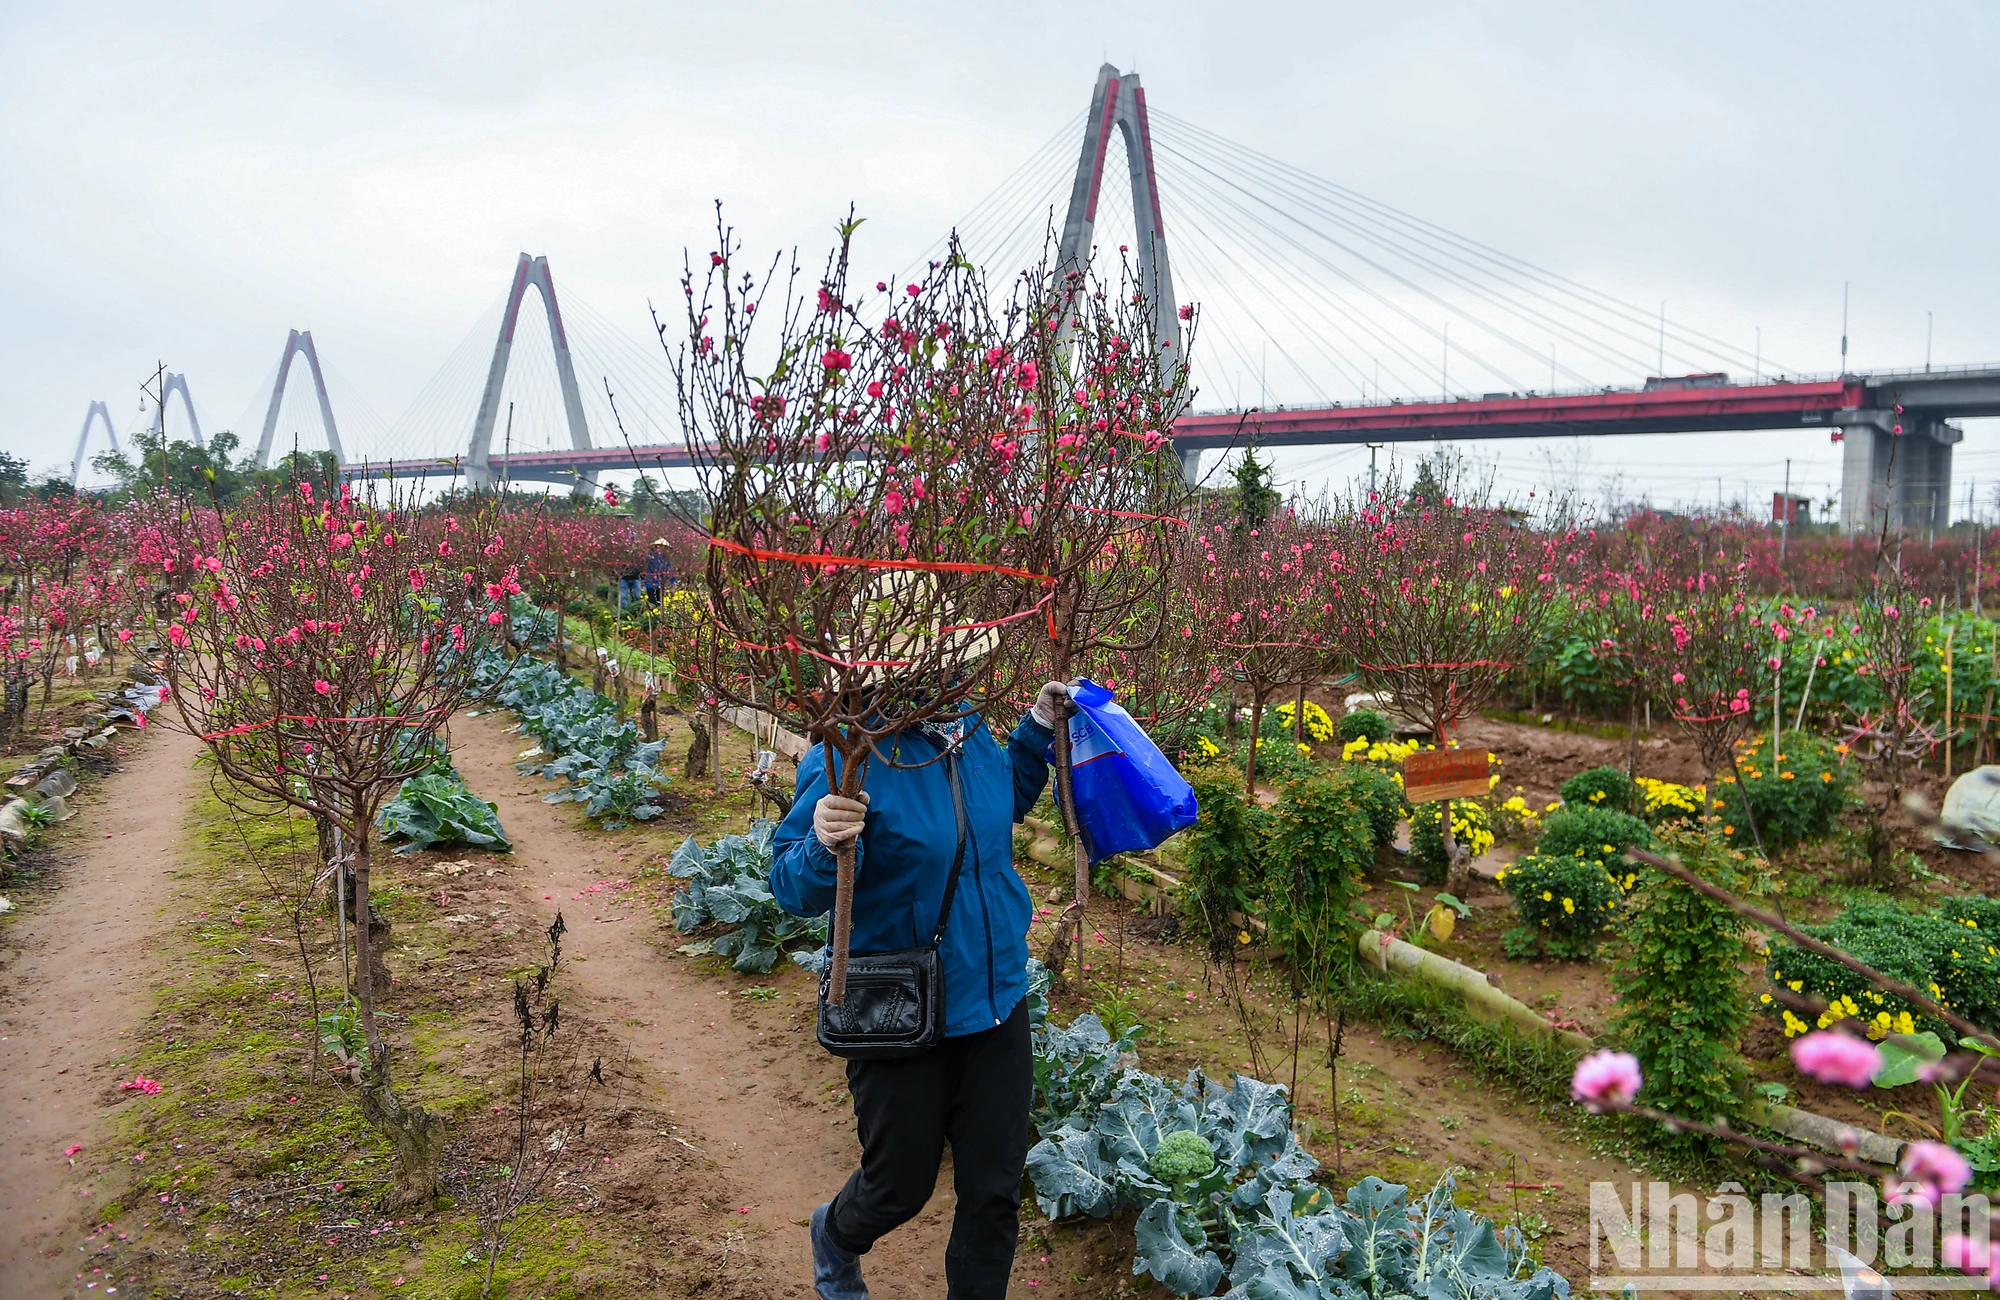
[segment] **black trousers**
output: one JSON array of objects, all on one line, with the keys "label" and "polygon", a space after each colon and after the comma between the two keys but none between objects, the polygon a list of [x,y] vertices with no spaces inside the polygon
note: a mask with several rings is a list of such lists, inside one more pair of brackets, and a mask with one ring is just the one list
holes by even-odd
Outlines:
[{"label": "black trousers", "polygon": [[919,1213],[932,1195],[946,1142],[951,1144],[957,1205],[945,1260],[949,1300],[997,1300],[1005,1296],[1017,1241],[1021,1180],[1030,1143],[1033,1073],[1028,1016],[1024,1002],[999,1027],[945,1040],[940,1047],[919,1057],[902,1060],[848,1062],[847,1071],[863,1153],[861,1164],[834,1198],[827,1219],[828,1235],[837,1246],[858,1254],[867,1252],[879,1238]]}]

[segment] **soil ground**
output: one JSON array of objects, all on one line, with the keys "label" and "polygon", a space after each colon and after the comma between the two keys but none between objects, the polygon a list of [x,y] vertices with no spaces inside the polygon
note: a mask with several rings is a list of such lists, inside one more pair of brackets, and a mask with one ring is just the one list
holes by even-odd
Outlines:
[{"label": "soil ground", "polygon": [[0,1079],[4,1079],[10,1117],[0,1144],[0,1184],[8,1187],[8,1211],[0,1228],[0,1278],[8,1279],[8,1294],[24,1295],[68,1272],[64,1230],[75,1217],[66,1146],[81,1143],[85,1160],[103,1144],[99,1108],[119,1095],[115,1079],[132,1030],[143,1022],[151,999],[154,943],[162,926],[161,911],[175,894],[180,845],[179,824],[196,781],[192,762],[201,745],[185,734],[160,728],[110,780],[91,781],[65,831],[66,850],[49,869],[9,894],[21,912],[7,927],[0,956]]}]

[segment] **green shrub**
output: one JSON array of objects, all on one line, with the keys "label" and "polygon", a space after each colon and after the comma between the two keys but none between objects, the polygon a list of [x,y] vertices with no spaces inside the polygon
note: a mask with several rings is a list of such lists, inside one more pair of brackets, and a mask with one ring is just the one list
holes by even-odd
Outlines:
[{"label": "green shrub", "polygon": [[1578,856],[1558,857],[1527,853],[1499,874],[1498,881],[1513,897],[1518,925],[1503,934],[1503,945],[1510,956],[1526,958],[1544,950],[1557,957],[1581,961],[1594,958],[1602,931],[1609,926],[1623,896],[1622,877],[1615,877],[1600,859]]},{"label": "green shrub", "polygon": [[[1311,755],[1309,746],[1303,747],[1292,739],[1289,730],[1275,735],[1268,726],[1258,740],[1256,774],[1259,784],[1275,786],[1316,772],[1320,766]],[[1232,756],[1240,783],[1248,757],[1246,743],[1239,744]]]},{"label": "green shrub", "polygon": [[[1850,908],[1824,925],[1805,927],[1807,932],[1900,981],[1931,992],[1934,998],[1981,1026],[2000,1027],[2000,902],[1981,897],[1943,899],[1932,911],[1917,914],[1888,903],[1866,903]],[[1759,1001],[1781,1019],[1788,1038],[1846,1019],[1859,1020],[1871,1038],[1930,1030],[1955,1042],[1956,1032],[1943,1022],[1921,1015],[1902,1000],[1872,988],[1846,966],[1775,939],[1766,967],[1772,981],[1790,991],[1825,1001],[1828,1009],[1812,1025],[1765,994]]]},{"label": "green shrub", "polygon": [[1273,812],[1271,830],[1265,846],[1264,908],[1272,940],[1310,984],[1323,985],[1331,966],[1344,966],[1359,930],[1354,907],[1362,875],[1374,857],[1376,834],[1362,797],[1364,784],[1348,772],[1335,771],[1291,783],[1284,789]]},{"label": "green shrub", "polygon": [[[1620,1009],[1611,1029],[1639,1060],[1646,1080],[1639,1101],[1700,1121],[1732,1113],[1740,1101],[1745,1074],[1739,1046],[1752,1010],[1742,984],[1742,967],[1754,951],[1744,921],[1729,908],[1661,871],[1641,868],[1620,929],[1625,942],[1611,976]],[[1712,830],[1669,830],[1662,838],[1662,848],[1699,876],[1743,898],[1757,899],[1771,890],[1767,865],[1735,848]],[[1689,1138],[1688,1144],[1712,1151],[1709,1139]]]},{"label": "green shrub", "polygon": [[1626,813],[1588,806],[1566,805],[1543,818],[1543,831],[1536,852],[1547,857],[1581,857],[1599,862],[1608,870],[1617,870],[1617,862],[1626,849],[1651,845],[1653,833],[1643,821]]},{"label": "green shrub", "polygon": [[1606,765],[1588,769],[1562,782],[1559,793],[1565,805],[1575,807],[1594,807],[1630,814],[1637,809],[1637,786],[1621,769]]},{"label": "green shrub", "polygon": [[1503,934],[1503,946],[1510,956],[1525,957],[1544,951],[1562,958],[1587,961],[1595,956],[1598,941],[1624,894],[1637,884],[1637,869],[1623,859],[1626,850],[1653,844],[1652,830],[1634,816],[1588,804],[1563,806],[1545,817],[1537,850],[1517,860],[1500,879],[1514,897],[1518,925]]},{"label": "green shrub", "polygon": [[[1411,806],[1410,812],[1411,840],[1409,859],[1426,884],[1443,884],[1449,873],[1449,865],[1444,854],[1441,830],[1441,800]],[[1488,812],[1483,803],[1470,799],[1451,800],[1453,833],[1457,844],[1476,857],[1491,849],[1496,839]]]},{"label": "green shrub", "polygon": [[1393,737],[1393,725],[1388,717],[1380,711],[1371,709],[1360,709],[1345,714],[1336,725],[1337,737],[1345,745],[1363,737],[1379,742]]},{"label": "green shrub", "polygon": [[[1757,748],[1738,754],[1738,765],[1767,851],[1829,835],[1850,797],[1849,774],[1832,742],[1799,732],[1785,736],[1779,763],[1773,766],[1768,735]],[[1756,844],[1735,776],[1726,772],[1718,777],[1714,793],[1722,806],[1711,811],[1719,817],[1731,842],[1740,848]]]},{"label": "green shrub", "polygon": [[1245,800],[1240,769],[1214,763],[1187,768],[1185,774],[1196,795],[1199,809],[1197,823],[1182,833],[1185,843],[1179,904],[1185,922],[1193,932],[1207,939],[1212,957],[1227,953],[1233,928],[1228,921],[1230,912],[1249,912],[1260,879],[1264,844],[1269,832],[1271,813]]},{"label": "green shrub", "polygon": [[1368,819],[1376,847],[1393,844],[1397,827],[1404,814],[1402,788],[1391,773],[1367,763],[1345,763],[1328,771],[1330,778],[1347,783]]}]

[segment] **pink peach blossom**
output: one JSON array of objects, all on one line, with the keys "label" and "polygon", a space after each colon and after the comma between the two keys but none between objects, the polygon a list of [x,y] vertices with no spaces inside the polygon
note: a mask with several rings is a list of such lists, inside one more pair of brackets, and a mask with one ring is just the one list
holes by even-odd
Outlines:
[{"label": "pink peach blossom", "polygon": [[1583,1058],[1577,1065],[1572,1081],[1572,1096],[1591,1110],[1598,1110],[1605,1104],[1628,1104],[1637,1094],[1644,1081],[1637,1058],[1627,1053],[1602,1050]]},{"label": "pink peach blossom", "polygon": [[1802,1073],[1823,1082],[1837,1083],[1854,1088],[1868,1087],[1881,1065],[1879,1050],[1872,1044],[1844,1033],[1818,1030],[1795,1040],[1789,1049],[1795,1065]]}]

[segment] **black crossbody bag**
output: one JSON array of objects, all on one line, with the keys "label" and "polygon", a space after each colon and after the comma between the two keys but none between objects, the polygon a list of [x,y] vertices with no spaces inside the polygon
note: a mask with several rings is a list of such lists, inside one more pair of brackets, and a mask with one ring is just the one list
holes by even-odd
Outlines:
[{"label": "black crossbody bag", "polygon": [[830,972],[821,974],[816,1033],[820,1044],[833,1055],[852,1060],[886,1060],[919,1056],[943,1041],[946,1018],[945,991],[939,947],[950,913],[966,850],[968,823],[956,752],[947,752],[943,760],[955,815],[957,844],[938,919],[929,946],[878,954],[849,956],[844,1003],[836,1007],[827,1002]]}]

